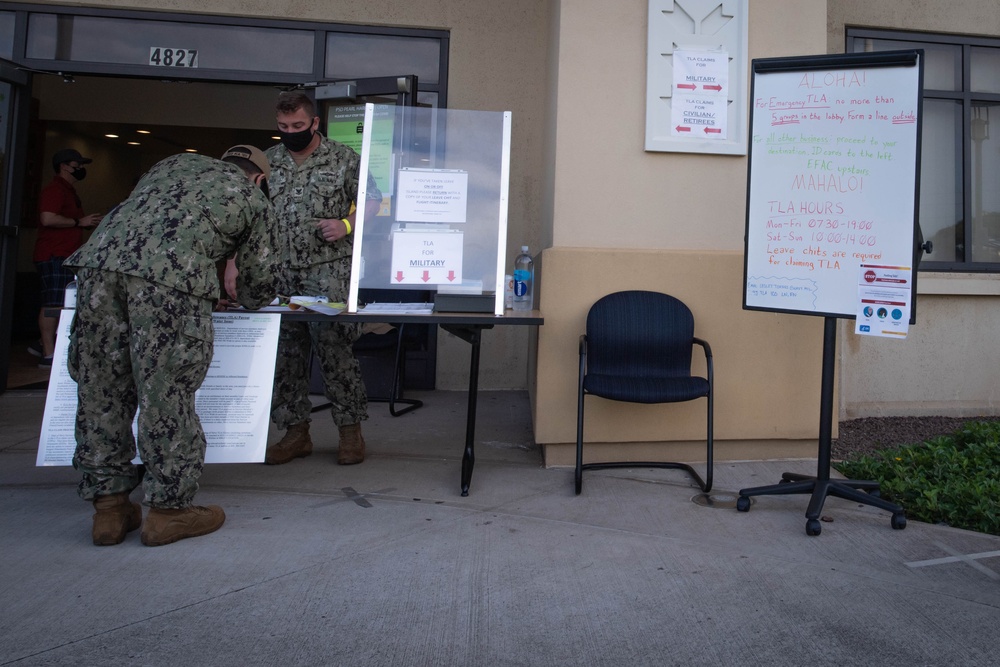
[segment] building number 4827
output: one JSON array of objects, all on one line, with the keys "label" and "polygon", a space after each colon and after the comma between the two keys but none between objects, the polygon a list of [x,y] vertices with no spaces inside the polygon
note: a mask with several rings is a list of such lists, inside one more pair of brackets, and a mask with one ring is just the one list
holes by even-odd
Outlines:
[{"label": "building number 4827", "polygon": [[171,48],[163,47],[150,47],[149,65],[153,66],[198,68],[198,51],[195,49]]}]

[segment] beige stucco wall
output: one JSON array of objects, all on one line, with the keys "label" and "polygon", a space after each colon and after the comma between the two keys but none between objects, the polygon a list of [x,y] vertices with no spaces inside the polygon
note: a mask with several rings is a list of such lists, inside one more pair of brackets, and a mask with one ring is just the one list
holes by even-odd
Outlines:
[{"label": "beige stucco wall", "polygon": [[[814,453],[818,429],[822,331],[822,318],[743,311],[742,300],[747,158],[743,157],[644,152],[647,1],[630,0],[612,5],[598,0],[568,0],[560,2],[556,139],[550,161],[555,167],[553,246],[544,253],[541,304],[546,323],[538,333],[538,385],[535,400],[536,439],[545,445],[548,465],[569,465],[576,429],[577,349],[588,308],[602,295],[622,289],[650,289],[674,294],[689,304],[695,315],[697,334],[710,342],[715,356],[716,432],[720,459],[788,455],[804,439],[813,439],[806,453]],[[588,455],[636,458],[704,459],[703,449],[685,444],[705,435],[704,401],[664,406],[631,406],[593,399],[588,401],[587,442],[634,444],[588,449]],[[750,58],[821,53],[826,43],[826,3],[818,1],[760,0],[750,3],[749,42]],[[594,44],[614,44],[614,49],[594,48]],[[679,440],[681,447],[661,444]]]},{"label": "beige stucco wall", "polygon": [[[569,465],[572,461],[576,430],[579,335],[584,332],[587,310],[599,297],[618,290],[643,289],[670,293],[687,303],[695,316],[696,333],[712,346],[715,374],[715,435],[720,459],[746,459],[814,454],[818,428],[822,340],[822,318],[744,311],[742,307],[742,252],[575,248],[552,248],[544,252],[542,294],[545,325],[539,329],[537,389],[535,406],[536,440],[545,445],[547,465]],[[687,443],[706,437],[706,400],[670,405],[631,405],[591,398],[587,402],[586,439],[588,443],[632,443],[627,447],[607,452],[612,456],[630,459],[704,460],[704,444],[690,447]],[[705,373],[704,355],[699,350],[694,353],[694,372]],[[595,267],[609,267],[602,280],[594,279]],[[679,441],[681,446],[661,444],[665,441]],[[806,449],[798,447],[804,439],[810,442]]]},{"label": "beige stucco wall", "polygon": [[1000,331],[1000,280],[995,276],[922,273],[918,281],[917,313],[916,324],[910,328],[906,339],[901,341],[854,335],[852,322],[845,321],[841,326],[842,355],[839,372],[841,392],[841,420],[862,417],[940,415],[963,417],[1000,414],[1000,384],[997,380],[997,370],[1000,366],[1000,346],[993,344],[993,332]]}]

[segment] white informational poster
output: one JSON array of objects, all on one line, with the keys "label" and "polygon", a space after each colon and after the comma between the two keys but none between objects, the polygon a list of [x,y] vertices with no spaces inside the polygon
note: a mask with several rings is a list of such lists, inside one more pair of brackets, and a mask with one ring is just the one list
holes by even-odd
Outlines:
[{"label": "white informational poster", "polygon": [[701,139],[728,139],[728,131],[729,57],[726,51],[697,51],[675,50],[673,54],[673,86],[671,106],[672,122],[671,132],[673,136],[695,137]]},{"label": "white informational poster", "polygon": [[[206,463],[231,463],[262,462],[265,454],[280,317],[272,313],[213,313],[215,333],[213,358],[207,375],[196,395],[196,409],[207,439]],[[74,431],[77,405],[77,387],[67,371],[67,351],[73,310],[63,310],[60,314],[57,339],[45,406],[36,462],[37,467],[71,465],[76,444]]]},{"label": "white informational poster", "polygon": [[[920,79],[919,55],[915,52],[887,52],[790,59],[754,62],[745,264],[744,308],[853,318],[858,312],[858,268],[862,265],[913,267],[919,155]],[[816,70],[804,69],[812,61],[819,62]]]},{"label": "white informational poster", "polygon": [[858,287],[858,310],[856,318],[855,334],[878,336],[903,339],[907,335],[910,316],[911,280],[911,267],[899,267],[868,265],[861,265]]},{"label": "white informational poster", "polygon": [[394,232],[392,243],[391,278],[392,284],[443,285],[458,285],[462,284],[463,242],[464,235],[460,232],[449,230],[435,230],[425,231],[402,229]]},{"label": "white informational poster", "polygon": [[398,173],[398,197],[396,220],[402,222],[448,223],[465,223],[467,218],[468,192],[468,173],[460,170],[403,168]]}]

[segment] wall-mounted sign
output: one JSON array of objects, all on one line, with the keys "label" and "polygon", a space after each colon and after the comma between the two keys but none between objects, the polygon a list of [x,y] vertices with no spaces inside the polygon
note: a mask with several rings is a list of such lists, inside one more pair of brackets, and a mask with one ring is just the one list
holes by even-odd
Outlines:
[{"label": "wall-mounted sign", "polygon": [[646,89],[645,150],[671,152],[730,155],[745,155],[747,151],[747,78],[750,0],[702,1],[648,0],[648,12],[646,56]]},{"label": "wall-mounted sign", "polygon": [[671,130],[672,136],[695,137],[724,140],[728,138],[729,57],[726,51],[697,51],[675,50],[673,56],[673,97],[671,109],[672,126]]}]

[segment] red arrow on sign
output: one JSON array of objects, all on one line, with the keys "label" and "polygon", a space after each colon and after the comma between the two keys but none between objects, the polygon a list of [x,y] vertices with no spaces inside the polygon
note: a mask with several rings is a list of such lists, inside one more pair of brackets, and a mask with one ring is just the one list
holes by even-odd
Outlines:
[{"label": "red arrow on sign", "polygon": [[696,90],[696,85],[694,84],[677,84],[677,88],[682,89]]},{"label": "red arrow on sign", "polygon": [[455,275],[453,270],[448,272],[447,278],[450,282],[455,280]]},{"label": "red arrow on sign", "polygon": [[721,133],[721,128],[712,128],[706,127],[704,131],[706,132],[704,133]]},{"label": "red arrow on sign", "polygon": [[690,132],[691,128],[684,126],[677,126],[675,129],[679,132]]},{"label": "red arrow on sign", "polygon": [[425,270],[423,273],[422,278],[424,282],[426,282],[430,280],[429,273],[430,272]]},{"label": "red arrow on sign", "polygon": [[401,282],[403,279],[403,272],[401,271],[397,271],[396,276],[396,278],[397,282]]},{"label": "red arrow on sign", "polygon": [[710,90],[721,91],[722,88],[721,85],[716,84],[714,85],[706,85],[702,87],[705,89]]}]

